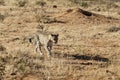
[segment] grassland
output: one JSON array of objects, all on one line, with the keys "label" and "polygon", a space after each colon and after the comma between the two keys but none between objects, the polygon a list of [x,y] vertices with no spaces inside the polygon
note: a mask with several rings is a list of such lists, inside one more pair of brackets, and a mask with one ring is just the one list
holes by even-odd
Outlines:
[{"label": "grassland", "polygon": [[[118,0],[61,0],[39,0],[35,1],[31,0],[0,0],[0,80],[120,80],[120,23],[120,1]],[[58,44],[53,47],[52,54],[49,59],[46,55],[40,56],[39,53],[35,53],[34,50],[35,46],[28,43],[28,37],[37,31],[41,29],[41,25],[48,32],[58,33],[60,35]],[[46,52],[43,50],[44,54]]]}]

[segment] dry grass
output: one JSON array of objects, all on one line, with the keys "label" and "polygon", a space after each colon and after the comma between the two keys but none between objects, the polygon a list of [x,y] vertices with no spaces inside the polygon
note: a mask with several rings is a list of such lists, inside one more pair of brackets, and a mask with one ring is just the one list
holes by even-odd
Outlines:
[{"label": "dry grass", "polygon": [[[0,2],[0,11],[1,9],[0,16],[0,72],[0,80],[120,80],[120,71],[119,67],[120,63],[119,56],[120,58],[120,30],[119,25],[120,27],[119,2],[117,1],[111,1],[113,0],[108,1],[102,0],[103,1],[97,0],[99,1],[93,0],[94,1],[86,0],[81,0],[83,1],[75,0],[44,0],[45,4],[41,0],[36,1],[26,0],[21,1],[17,0],[11,0],[13,1],[5,0],[0,0],[4,1],[4,5]],[[49,59],[46,55],[40,56],[39,53],[35,53],[34,50],[35,46],[28,43],[28,37],[37,31],[41,29],[41,25],[46,30],[54,33],[59,33],[59,40],[58,44],[53,47],[52,54]],[[53,7],[56,5],[58,7]],[[42,5],[44,4],[44,8]]]}]

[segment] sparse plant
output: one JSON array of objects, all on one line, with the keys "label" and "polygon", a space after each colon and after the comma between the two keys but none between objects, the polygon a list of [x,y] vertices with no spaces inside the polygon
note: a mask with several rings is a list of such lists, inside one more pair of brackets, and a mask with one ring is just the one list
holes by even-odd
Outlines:
[{"label": "sparse plant", "polygon": [[85,8],[87,8],[89,6],[88,2],[80,1],[82,0],[69,0],[74,4],[76,4],[81,6]]},{"label": "sparse plant", "polygon": [[1,14],[0,15],[0,21],[3,21],[5,18],[5,16]]},{"label": "sparse plant", "polygon": [[45,23],[50,23],[58,21],[56,19],[46,15],[45,15],[43,16],[42,17],[42,22]]},{"label": "sparse plant", "polygon": [[36,5],[38,5],[42,7],[46,5],[46,2],[42,1],[43,0],[38,0],[37,2],[36,0]]},{"label": "sparse plant", "polygon": [[112,28],[108,29],[108,32],[116,32],[120,31],[120,27],[110,27]]},{"label": "sparse plant", "polygon": [[73,3],[77,4],[81,1],[78,0],[69,0]]},{"label": "sparse plant", "polygon": [[4,65],[0,63],[0,80],[3,80],[3,78],[5,67]]},{"label": "sparse plant", "polygon": [[81,5],[82,7],[87,8],[89,6],[87,2],[82,2]]},{"label": "sparse plant", "polygon": [[7,49],[1,45],[0,46],[0,51],[5,51]]},{"label": "sparse plant", "polygon": [[[40,26],[42,24],[44,27],[44,17],[46,16],[44,7],[46,4],[47,3],[42,0],[37,0],[36,2],[36,6],[37,5],[41,6],[41,13],[39,13],[37,7],[34,11],[36,15],[35,14],[36,20]],[[40,14],[42,15],[39,15]]]},{"label": "sparse plant", "polygon": [[5,5],[5,4],[4,0],[0,0],[0,5]]},{"label": "sparse plant", "polygon": [[27,1],[28,0],[17,0],[17,5],[20,7],[24,7],[26,5]]}]

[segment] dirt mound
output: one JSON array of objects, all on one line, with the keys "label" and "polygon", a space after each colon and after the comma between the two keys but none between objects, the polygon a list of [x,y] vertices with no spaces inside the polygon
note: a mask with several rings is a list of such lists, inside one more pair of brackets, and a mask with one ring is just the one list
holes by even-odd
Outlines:
[{"label": "dirt mound", "polygon": [[98,23],[96,24],[101,23],[105,23],[105,22],[109,23],[113,20],[117,20],[116,19],[109,17],[107,17],[103,15],[97,14],[87,11],[84,10],[79,8],[74,8],[76,9],[69,9],[64,12],[60,13],[57,17],[57,19],[64,20],[65,21],[69,21],[75,23],[84,23],[82,24],[86,23],[84,24],[89,23],[95,23],[93,24]]},{"label": "dirt mound", "polygon": [[65,16],[69,15],[78,16],[81,17],[79,16],[83,17],[88,16],[92,16],[93,14],[93,13],[83,10],[79,8],[75,8],[77,9],[70,9],[66,10],[66,12],[62,15],[67,15]]}]

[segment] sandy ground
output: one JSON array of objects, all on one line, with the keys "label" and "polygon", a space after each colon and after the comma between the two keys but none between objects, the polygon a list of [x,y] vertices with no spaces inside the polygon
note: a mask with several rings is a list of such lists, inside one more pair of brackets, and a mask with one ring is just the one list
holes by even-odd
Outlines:
[{"label": "sandy ground", "polygon": [[[6,0],[5,5],[0,5],[0,55],[0,79],[3,80],[120,80],[120,68],[119,70],[120,63],[119,56],[120,58],[120,19],[119,2],[116,2],[107,9],[106,10],[107,5],[95,5],[93,2],[94,6],[91,5],[86,8],[82,6],[82,7],[74,4],[70,6],[67,5],[71,3],[60,4],[64,0],[58,1],[53,0],[53,4],[51,1],[47,0],[46,1],[48,5],[44,7],[45,12],[43,13],[40,6],[34,6],[35,4],[29,2],[28,6],[23,7],[19,7],[13,4],[17,2],[10,2]],[[28,41],[29,36],[33,35],[37,30],[41,30],[39,24],[43,25],[46,31],[59,34],[59,39],[58,44],[53,47],[52,54],[49,59],[46,55],[40,56],[39,53],[35,53],[34,50],[35,46],[30,44]],[[46,15],[42,18],[41,17],[42,15]],[[40,23],[41,20],[44,23]],[[43,49],[44,53],[47,53],[44,51]]]}]

